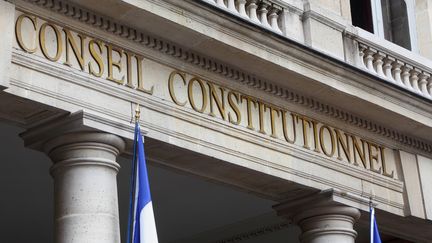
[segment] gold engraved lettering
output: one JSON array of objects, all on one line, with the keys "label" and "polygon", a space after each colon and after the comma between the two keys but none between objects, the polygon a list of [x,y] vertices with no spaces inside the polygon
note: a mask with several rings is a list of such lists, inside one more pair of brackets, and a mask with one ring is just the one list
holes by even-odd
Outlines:
[{"label": "gold engraved lettering", "polygon": [[378,145],[375,144],[371,142],[366,142],[368,146],[369,160],[370,166],[370,170],[375,172],[381,174],[382,167],[377,168],[375,167],[375,163],[378,163]]},{"label": "gold engraved lettering", "polygon": [[[229,105],[234,112],[236,116],[236,120],[233,119],[230,112],[228,115],[228,121],[233,124],[235,125],[239,125],[241,121],[241,113],[238,106],[238,103],[241,102],[240,95],[241,94],[231,91],[229,91],[227,96]],[[235,98],[235,102],[234,103],[233,97]]]},{"label": "gold engraved lettering", "polygon": [[252,118],[252,114],[251,107],[253,105],[255,109],[257,105],[257,101],[253,98],[249,96],[245,95],[241,95],[241,99],[246,101],[247,114],[248,122],[247,128],[253,130],[254,130]]},{"label": "gold engraved lettering", "polygon": [[[207,106],[207,104],[208,100],[206,91],[205,86],[202,80],[196,77],[194,77],[189,81],[188,86],[188,96],[191,107],[196,111],[202,113],[204,112]],[[194,99],[193,90],[193,86],[194,82],[197,82],[199,85],[201,90],[202,98],[202,105],[200,109],[198,109],[195,103]]]},{"label": "gold engraved lettering", "polygon": [[263,103],[260,101],[258,101],[259,120],[259,132],[263,134],[266,134],[264,128],[264,114],[265,110],[264,107],[264,103]]},{"label": "gold engraved lettering", "polygon": [[356,166],[360,166],[359,165],[357,161],[356,151],[363,165],[363,167],[367,169],[367,162],[366,162],[364,140],[360,139],[361,143],[361,148],[355,136],[351,135],[353,146],[354,159],[354,163]]},{"label": "gold engraved lettering", "polygon": [[26,14],[21,14],[17,19],[15,29],[16,38],[19,45],[23,50],[29,53],[33,53],[36,52],[37,48],[37,35],[34,36],[35,40],[34,47],[27,47],[24,43],[22,35],[22,23],[25,17],[26,18],[30,20],[35,31],[36,33],[37,27],[37,21],[36,17],[31,16]]},{"label": "gold engraved lettering", "polygon": [[276,138],[277,138],[275,123],[275,116],[281,117],[280,116],[280,111],[279,109],[267,104],[266,103],[265,108],[268,108],[270,111],[270,115],[271,133],[271,137]]},{"label": "gold engraved lettering", "polygon": [[72,34],[69,30],[64,28],[63,30],[65,34],[66,57],[66,60],[64,64],[68,66],[72,66],[70,62],[70,51],[69,44],[72,48],[72,50],[81,68],[81,70],[84,70],[85,66],[84,43],[84,39],[87,37],[80,34],[77,34],[80,40],[81,50],[79,50]]},{"label": "gold engraved lettering", "polygon": [[[194,77],[187,82],[185,73],[178,71],[174,71],[169,74],[168,83],[169,94],[176,105],[185,106],[189,102],[192,109],[200,113],[208,112],[209,116],[216,117],[216,107],[222,119],[234,125],[241,125],[242,115],[247,116],[247,128],[278,139],[278,130],[279,116],[282,120],[283,140],[291,144],[295,144],[297,136],[297,126],[302,126],[303,148],[311,149],[310,139],[314,139],[314,151],[318,153],[322,152],[329,157],[335,157],[339,160],[346,160],[354,165],[363,167],[371,171],[391,178],[395,178],[395,171],[387,163],[385,156],[385,147],[344,132],[326,125],[307,117],[291,113],[291,121],[288,121],[288,111],[282,109],[247,95],[227,89],[212,83],[204,81],[198,77]],[[121,84],[133,89],[135,85],[134,65],[136,59],[136,89],[152,95],[154,90],[154,85],[146,90],[143,75],[143,68],[144,58],[138,54],[125,50],[73,31],[44,21],[39,28],[37,18],[27,14],[22,14],[16,19],[15,32],[17,43],[22,50],[28,53],[36,53],[39,47],[43,56],[50,61],[59,62],[65,49],[64,64],[71,67],[75,65],[71,52],[72,51],[81,70],[85,71],[87,62],[88,73],[96,77],[106,76],[106,79]],[[187,85],[187,100],[178,94],[186,91]],[[254,128],[254,119],[259,121],[259,129]],[[239,105],[246,101],[246,111]],[[90,54],[90,60],[86,60],[86,51]],[[265,129],[268,121],[271,132]],[[229,110],[226,110],[225,98],[227,99]],[[34,43],[24,39],[29,36]],[[122,71],[124,61],[127,70]],[[85,46],[86,38],[91,38]],[[256,111],[259,117],[253,117]],[[209,111],[206,109],[210,101]],[[22,31],[29,31],[27,35]],[[265,115],[268,109],[269,116]],[[177,81],[183,83],[177,85]],[[54,40],[50,39],[52,34]],[[335,154],[337,149],[337,158]]]},{"label": "gold engraved lettering", "polygon": [[175,103],[180,106],[185,106],[187,101],[181,102],[178,100],[175,94],[174,89],[174,78],[177,74],[182,80],[184,85],[186,85],[186,76],[184,73],[177,71],[172,71],[169,76],[168,85],[169,93],[171,97],[174,102]]},{"label": "gold engraved lettering", "polygon": [[308,128],[312,127],[311,126],[311,121],[306,118],[302,116],[297,115],[296,118],[296,119],[298,123],[300,119],[301,120],[303,135],[303,147],[307,149],[311,149],[310,148],[308,140]]},{"label": "gold engraved lettering", "polygon": [[343,138],[340,131],[338,129],[334,129],[336,136],[337,149],[338,155],[337,159],[342,160],[341,151],[342,149],[349,163],[350,161],[351,163],[351,150],[349,146],[349,138],[348,134],[344,133],[345,137],[345,141],[343,141]]},{"label": "gold engraved lettering", "polygon": [[[45,23],[41,25],[39,32],[39,37],[40,45],[43,55],[49,60],[54,62],[58,61],[61,56],[62,52],[62,48],[63,44],[62,43],[61,34],[57,27],[51,23],[45,22]],[[56,55],[53,57],[49,55],[46,45],[46,31],[47,27],[49,27],[54,31],[56,38],[56,42],[57,46]]]},{"label": "gold engraved lettering", "polygon": [[214,113],[213,103],[215,102],[221,116],[223,120],[226,120],[225,106],[224,97],[224,88],[220,87],[219,86],[220,94],[220,98],[219,98],[216,90],[213,84],[212,84],[208,82],[209,89],[209,93],[210,101],[209,100],[210,106],[210,111],[209,115],[214,117],[216,116]]},{"label": "gold engraved lettering", "polygon": [[284,137],[287,142],[294,144],[296,140],[296,129],[295,120],[297,116],[295,114],[291,113],[292,121],[293,139],[289,138],[288,131],[288,126],[286,120],[286,115],[287,111],[284,110],[280,113],[282,113],[282,121]]},{"label": "gold engraved lettering", "polygon": [[317,121],[311,120],[310,121],[312,125],[313,130],[314,144],[314,151],[318,153],[320,153],[318,137],[317,124],[319,123],[315,122]]},{"label": "gold engraved lettering", "polygon": [[[123,53],[123,50],[120,49],[115,47],[110,44],[106,44],[107,49],[108,69],[108,75],[107,79],[111,81],[113,81],[117,83],[122,84],[124,83],[124,75],[119,79],[117,79],[114,77],[113,70],[114,67],[117,68],[119,73],[121,73],[122,68],[121,61]],[[120,57],[118,61],[114,61],[113,58],[113,52],[116,52]]]},{"label": "gold engraved lettering", "polygon": [[145,93],[152,95],[154,90],[154,86],[151,86],[150,89],[145,89],[144,87],[143,74],[142,69],[142,65],[143,57],[141,56],[136,55],[137,67],[138,89],[137,87],[137,89],[144,92]]},{"label": "gold engraved lettering", "polygon": [[387,170],[388,169],[387,166],[385,158],[385,151],[384,153],[385,148],[383,146],[379,146],[381,157],[382,166],[383,170],[383,175],[391,178],[394,178],[394,173],[393,169],[390,174]]},{"label": "gold engraved lettering", "polygon": [[[89,61],[88,67],[89,65],[89,73],[97,77],[101,77],[103,75],[104,69],[104,63],[102,57],[101,58],[102,52],[102,45],[101,41],[96,41],[98,40],[91,39],[89,42],[88,47],[89,45],[89,50],[90,54],[96,62],[98,66],[99,72],[95,72]],[[95,49],[95,44],[98,48],[99,50],[99,54]]]},{"label": "gold engraved lettering", "polygon": [[130,51],[124,51],[126,58],[126,81],[127,79],[126,86],[127,86],[131,88],[134,88],[133,84],[132,75],[132,58],[134,55],[135,54],[128,52]]},{"label": "gold engraved lettering", "polygon": [[[335,151],[335,139],[331,129],[326,125],[322,125],[319,131],[319,137],[321,148],[324,154],[328,156],[328,157],[332,157],[334,155]],[[329,135],[331,144],[331,148],[330,152],[329,152],[324,139],[324,130],[327,130]]]}]

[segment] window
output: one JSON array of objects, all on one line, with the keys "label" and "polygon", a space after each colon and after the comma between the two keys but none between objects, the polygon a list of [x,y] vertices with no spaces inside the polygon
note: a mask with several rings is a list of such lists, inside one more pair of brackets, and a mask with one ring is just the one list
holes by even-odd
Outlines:
[{"label": "window", "polygon": [[359,27],[372,33],[374,33],[373,18],[372,13],[371,2],[367,1],[351,0],[350,3],[351,8],[352,24]]},{"label": "window", "polygon": [[352,21],[353,25],[375,34],[382,38],[392,42],[409,50],[417,51],[415,45],[416,36],[414,24],[414,0],[366,0],[362,1],[356,0],[350,0]]}]

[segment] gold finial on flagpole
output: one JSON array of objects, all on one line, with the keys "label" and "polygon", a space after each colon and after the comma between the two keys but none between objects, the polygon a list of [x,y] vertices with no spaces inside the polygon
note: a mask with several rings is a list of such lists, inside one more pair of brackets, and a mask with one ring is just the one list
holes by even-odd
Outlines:
[{"label": "gold finial on flagpole", "polygon": [[135,110],[135,121],[138,122],[140,118],[140,106],[138,103]]}]

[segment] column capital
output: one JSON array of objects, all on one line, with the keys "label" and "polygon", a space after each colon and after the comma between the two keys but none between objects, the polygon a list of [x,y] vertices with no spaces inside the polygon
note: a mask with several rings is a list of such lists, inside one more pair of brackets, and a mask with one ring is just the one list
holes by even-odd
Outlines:
[{"label": "column capital", "polygon": [[[25,146],[30,148],[48,153],[56,143],[66,143],[71,140],[82,141],[94,141],[102,139],[102,135],[95,135],[98,134],[111,134],[111,136],[117,135],[126,139],[133,140],[134,126],[130,124],[125,124],[121,122],[117,122],[85,111],[78,111],[78,112],[57,118],[31,128],[20,134],[20,135],[24,141]],[[105,142],[119,148],[119,150],[123,150],[124,146],[113,140],[103,136],[104,141],[100,142]],[[87,133],[92,134],[93,135],[83,135]],[[141,132],[145,134],[146,130]],[[67,133],[69,136],[64,137]]]},{"label": "column capital", "polygon": [[81,165],[106,166],[118,172],[120,166],[116,161],[117,156],[124,151],[126,144],[124,140],[115,135],[103,132],[79,131],[81,132],[76,132],[66,133],[46,141],[43,146],[43,151],[50,157],[54,164],[51,168],[51,174],[54,175],[57,170],[76,165]]},{"label": "column capital", "polygon": [[301,227],[302,231],[300,238],[302,243],[309,243],[332,242],[337,243],[341,242],[354,243],[357,234],[353,227],[354,223],[360,218],[360,212],[357,208],[345,205],[335,200],[335,190],[328,190],[312,194],[276,205],[273,208],[277,211],[278,215],[288,218]]},{"label": "column capital", "polygon": [[[318,191],[312,192],[306,195],[299,196],[294,196],[285,201],[273,206],[273,209],[277,212],[279,216],[283,216],[289,218],[294,212],[298,212],[298,209],[306,209],[312,207],[332,206],[343,205],[352,207],[356,208],[360,210],[368,211],[370,202],[368,198],[358,196],[348,192],[344,192],[336,189],[327,189],[329,190]],[[296,209],[296,211],[292,210]]]}]

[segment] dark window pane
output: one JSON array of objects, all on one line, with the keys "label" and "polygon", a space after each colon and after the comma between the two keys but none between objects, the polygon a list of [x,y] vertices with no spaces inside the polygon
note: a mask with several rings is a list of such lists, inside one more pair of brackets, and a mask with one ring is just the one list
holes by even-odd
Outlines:
[{"label": "dark window pane", "polygon": [[374,33],[373,28],[373,22],[372,15],[371,4],[369,0],[350,0],[352,23],[353,25],[359,27],[372,33]]},{"label": "dark window pane", "polygon": [[390,41],[407,49],[411,49],[410,37],[408,17],[407,12],[407,8],[404,0],[381,0],[382,13],[383,17],[383,23],[385,38]]}]

